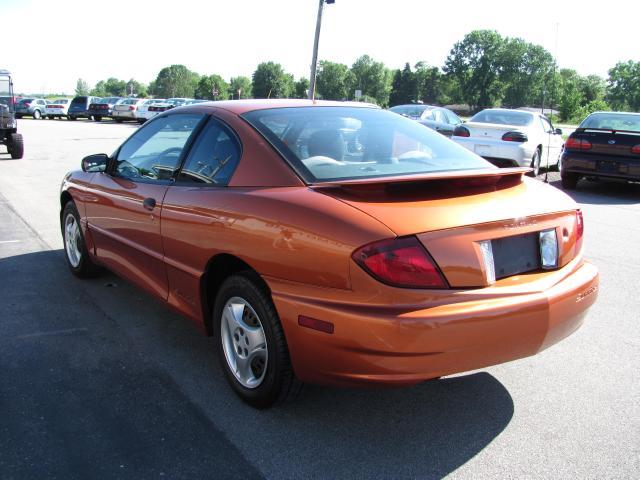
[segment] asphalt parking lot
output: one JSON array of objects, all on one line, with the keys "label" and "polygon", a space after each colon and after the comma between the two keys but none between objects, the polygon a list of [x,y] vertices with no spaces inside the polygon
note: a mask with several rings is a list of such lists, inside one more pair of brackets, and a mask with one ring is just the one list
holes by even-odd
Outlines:
[{"label": "asphalt parking lot", "polygon": [[[534,357],[409,388],[385,390],[332,389],[308,386],[295,403],[260,412],[243,405],[229,389],[215,358],[213,340],[201,336],[190,323],[118,277],[108,274],[86,282],[72,277],[64,262],[59,226],[59,185],[66,171],[78,168],[83,155],[112,152],[138,125],[22,119],[18,125],[25,138],[25,159],[13,161],[0,146],[0,453],[0,479],[49,478],[441,478],[637,478],[640,471],[640,318],[638,296],[640,289],[640,186],[607,182],[582,184],[572,195],[584,210],[586,255],[601,269],[601,293],[584,326],[568,339]],[[559,188],[558,173],[550,173],[548,181]]]}]

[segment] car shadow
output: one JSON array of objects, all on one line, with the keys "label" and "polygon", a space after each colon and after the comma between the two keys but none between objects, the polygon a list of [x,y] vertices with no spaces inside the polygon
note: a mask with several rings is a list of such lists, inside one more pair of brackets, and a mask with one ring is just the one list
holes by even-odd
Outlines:
[{"label": "car shadow", "polygon": [[[640,203],[640,183],[635,183],[605,179],[597,180],[591,180],[581,179],[578,183],[576,190],[563,190],[577,202],[585,204],[604,205],[627,205]],[[556,180],[549,183],[557,188],[562,189],[561,180]]]},{"label": "car shadow", "polygon": [[[186,474],[199,479],[228,466],[228,478],[272,478],[442,478],[480,453],[509,425],[514,413],[513,399],[499,380],[485,371],[428,382],[409,388],[379,389],[344,389],[307,386],[295,401],[260,412],[242,403],[228,387],[215,353],[215,339],[202,336],[191,323],[108,271],[94,280],[78,280],[69,273],[61,250],[29,253],[0,258],[0,278],[12,279],[0,291],[0,353],[2,396],[0,407],[7,412],[5,432],[7,464],[16,477],[52,476],[142,478],[152,470],[176,478]],[[36,466],[19,464],[23,452],[32,452],[39,460]]]}]

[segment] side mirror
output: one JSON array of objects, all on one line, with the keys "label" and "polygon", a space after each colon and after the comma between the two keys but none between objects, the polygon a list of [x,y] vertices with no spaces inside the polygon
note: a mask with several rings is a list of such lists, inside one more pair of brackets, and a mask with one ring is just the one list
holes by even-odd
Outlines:
[{"label": "side mirror", "polygon": [[556,128],[554,132],[557,135],[562,135],[562,129],[558,128]]},{"label": "side mirror", "polygon": [[109,158],[107,154],[93,154],[95,155],[90,155],[82,159],[81,167],[84,172],[105,172]]}]

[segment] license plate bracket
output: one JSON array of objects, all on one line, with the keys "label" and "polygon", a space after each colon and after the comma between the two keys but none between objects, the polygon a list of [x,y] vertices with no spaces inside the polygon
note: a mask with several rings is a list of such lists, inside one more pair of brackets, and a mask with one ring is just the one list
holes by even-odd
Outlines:
[{"label": "license plate bracket", "polygon": [[495,273],[496,279],[503,278],[521,273],[537,270],[541,268],[539,240],[538,232],[529,233],[496,239],[491,240],[494,260]]}]

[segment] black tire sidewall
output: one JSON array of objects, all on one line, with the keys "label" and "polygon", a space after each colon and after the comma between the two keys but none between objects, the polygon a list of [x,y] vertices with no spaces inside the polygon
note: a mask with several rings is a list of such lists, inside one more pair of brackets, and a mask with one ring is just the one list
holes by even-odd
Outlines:
[{"label": "black tire sidewall", "polygon": [[[275,329],[281,329],[280,323],[271,300],[265,290],[259,286],[259,280],[250,274],[237,274],[228,278],[222,285],[217,294],[212,317],[214,336],[220,364],[230,385],[237,395],[247,403],[257,408],[267,408],[273,404],[279,399],[283,386],[284,368],[283,363],[287,363],[288,358],[282,358],[282,345],[278,345]],[[260,385],[252,390],[240,384],[231,370],[227,363],[222,342],[221,329],[222,311],[227,301],[233,297],[239,297],[248,302],[258,315],[266,338],[268,357],[265,377]]]}]

